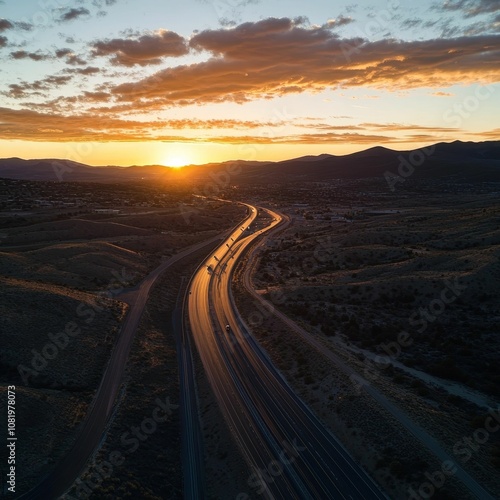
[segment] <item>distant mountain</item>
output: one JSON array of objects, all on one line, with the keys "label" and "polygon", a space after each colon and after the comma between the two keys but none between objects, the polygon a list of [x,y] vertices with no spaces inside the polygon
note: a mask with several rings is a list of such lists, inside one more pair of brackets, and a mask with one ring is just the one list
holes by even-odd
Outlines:
[{"label": "distant mountain", "polygon": [[301,180],[322,181],[334,179],[356,179],[381,177],[387,172],[400,176],[400,171],[412,171],[412,178],[445,178],[462,179],[468,181],[500,181],[500,141],[493,141],[477,143],[456,141],[451,143],[439,143],[428,147],[410,151],[397,151],[382,147],[375,147],[359,152],[342,156],[324,154],[316,156],[308,156],[277,162],[261,162],[240,160],[202,165],[192,165],[178,169],[156,165],[123,167],[111,166],[95,167],[72,161],[55,159],[25,160],[18,158],[0,159],[0,177],[15,179],[54,181],[124,182],[133,181],[167,181],[184,178],[192,180],[224,183],[230,173],[231,182],[276,183],[296,182]]},{"label": "distant mountain", "polygon": [[[480,181],[500,182],[500,141],[494,141],[478,143],[456,141],[452,143],[442,143],[411,151],[397,151],[382,147],[374,147],[363,151],[342,156],[331,156],[313,161],[289,160],[278,162],[260,170],[259,180],[263,183],[309,180],[316,181],[325,181],[337,179],[383,178],[388,171],[393,175],[404,175],[411,170],[412,179],[435,178],[448,178],[456,180],[475,182]],[[249,169],[245,172],[250,175],[253,169]]]},{"label": "distant mountain", "polygon": [[280,163],[291,162],[310,162],[332,158],[336,157],[335,156],[330,154],[321,154],[319,155],[309,155],[287,160],[286,161]]},{"label": "distant mountain", "polygon": [[189,165],[181,169],[156,165],[123,167],[113,166],[91,166],[76,162],[61,159],[25,160],[18,158],[0,159],[0,177],[5,178],[24,180],[79,182],[123,182],[143,180],[166,180],[183,177],[197,178],[206,176],[209,172],[216,173],[220,170],[233,171],[242,171],[246,168],[269,164],[269,162],[243,161],[239,160],[220,163],[212,163],[204,165]]}]

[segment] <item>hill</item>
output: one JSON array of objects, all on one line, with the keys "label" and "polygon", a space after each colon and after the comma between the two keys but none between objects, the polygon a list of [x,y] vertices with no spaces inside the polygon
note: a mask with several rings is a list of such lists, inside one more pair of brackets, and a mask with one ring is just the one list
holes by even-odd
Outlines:
[{"label": "hill", "polygon": [[183,178],[208,182],[227,177],[227,172],[238,172],[231,175],[240,182],[273,183],[293,182],[302,180],[321,181],[332,179],[358,179],[384,176],[388,171],[398,176],[398,169],[410,169],[416,178],[425,178],[454,176],[455,180],[462,178],[470,182],[477,181],[498,181],[500,174],[500,141],[493,141],[476,143],[455,141],[451,143],[440,143],[421,149],[405,151],[397,151],[382,147],[376,147],[344,156],[335,156],[327,154],[308,156],[277,162],[235,161],[188,166],[181,169],[176,169],[157,165],[122,167],[110,166],[94,167],[67,160],[50,159],[40,160],[23,160],[19,158],[0,159],[0,177],[13,179],[58,181],[121,182],[145,180],[167,182]]}]

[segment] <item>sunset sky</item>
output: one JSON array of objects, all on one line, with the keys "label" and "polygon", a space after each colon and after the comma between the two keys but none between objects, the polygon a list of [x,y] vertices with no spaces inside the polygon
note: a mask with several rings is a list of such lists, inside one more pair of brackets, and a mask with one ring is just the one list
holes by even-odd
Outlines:
[{"label": "sunset sky", "polygon": [[0,157],[45,158],[66,158],[92,165],[123,165],[203,163],[233,159],[279,160],[310,154],[343,154],[381,145],[402,151],[441,141],[499,140],[500,134],[500,61],[500,0],[370,0],[366,1],[242,0],[0,0]]}]

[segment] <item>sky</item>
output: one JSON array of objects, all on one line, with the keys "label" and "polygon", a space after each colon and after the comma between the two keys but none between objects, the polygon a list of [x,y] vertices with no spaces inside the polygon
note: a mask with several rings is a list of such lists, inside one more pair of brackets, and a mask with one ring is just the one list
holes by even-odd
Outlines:
[{"label": "sky", "polygon": [[135,165],[158,164],[174,166],[233,160],[278,160],[325,153],[342,155],[380,145],[398,150],[414,149],[438,142],[499,140],[500,131],[500,0],[347,0],[182,0],[0,0],[0,157],[43,158],[65,158],[91,165]]}]

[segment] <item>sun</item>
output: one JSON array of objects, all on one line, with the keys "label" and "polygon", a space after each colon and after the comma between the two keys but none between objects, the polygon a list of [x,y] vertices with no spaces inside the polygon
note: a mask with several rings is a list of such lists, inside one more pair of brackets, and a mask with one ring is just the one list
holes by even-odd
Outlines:
[{"label": "sun", "polygon": [[176,168],[180,168],[185,166],[189,164],[190,162],[186,155],[178,154],[170,154],[165,157],[165,158],[162,163],[166,166]]}]

